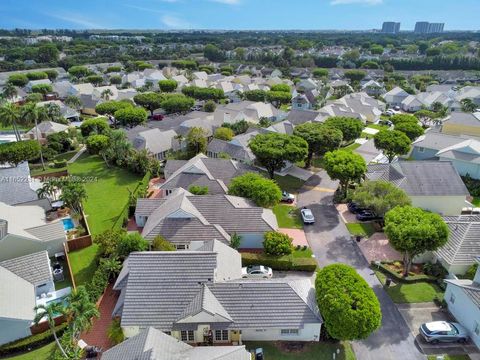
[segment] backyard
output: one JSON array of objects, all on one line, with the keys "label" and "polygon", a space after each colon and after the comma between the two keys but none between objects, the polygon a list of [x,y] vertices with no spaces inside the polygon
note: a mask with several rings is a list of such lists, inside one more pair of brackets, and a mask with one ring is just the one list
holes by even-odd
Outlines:
[{"label": "backyard", "polygon": [[67,169],[67,166],[59,167],[55,167],[54,162],[55,161],[59,162],[64,160],[67,161],[71,159],[77,152],[77,150],[75,150],[56,155],[51,161],[45,161],[45,171],[40,163],[33,164],[29,164],[31,171],[31,176],[46,175],[50,173],[63,171]]},{"label": "backyard", "polygon": [[[313,342],[311,343],[279,342],[245,342],[246,350],[253,350],[258,348],[262,348],[264,352],[264,356],[266,360],[317,360],[328,360],[332,359],[341,360],[355,360],[355,355],[349,343],[344,342],[336,343]],[[299,344],[301,348],[297,349],[296,344]],[[337,349],[340,352],[337,354]]]},{"label": "backyard", "polygon": [[279,204],[274,206],[272,210],[276,216],[279,228],[286,228],[301,229],[303,228],[303,224],[300,216],[299,209],[297,209],[293,206],[283,204]]},{"label": "backyard", "polygon": [[41,360],[48,359],[56,345],[54,342],[51,343],[30,352],[12,357],[7,358],[7,359],[14,360]]}]

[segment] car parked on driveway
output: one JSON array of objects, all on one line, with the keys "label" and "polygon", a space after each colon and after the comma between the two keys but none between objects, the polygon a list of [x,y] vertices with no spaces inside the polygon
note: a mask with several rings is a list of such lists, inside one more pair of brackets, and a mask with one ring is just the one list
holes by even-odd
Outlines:
[{"label": "car parked on driveway", "polygon": [[251,266],[243,267],[242,270],[242,278],[270,278],[273,276],[273,272],[271,268],[261,265],[249,265]]},{"label": "car parked on driveway", "polygon": [[152,115],[150,118],[151,120],[156,121],[162,121],[164,119],[164,115],[160,114],[157,113],[157,114]]},{"label": "car parked on driveway", "polygon": [[292,194],[285,191],[282,191],[282,196],[281,201],[284,202],[288,203],[290,204],[294,202],[295,198],[296,197]]},{"label": "car parked on driveway", "polygon": [[313,224],[315,223],[315,219],[313,214],[311,210],[305,207],[301,209],[301,214],[304,224]]},{"label": "car parked on driveway", "polygon": [[347,207],[350,212],[354,214],[355,214],[361,211],[366,210],[366,209],[362,207],[358,204],[352,201],[352,202],[347,203]]},{"label": "car parked on driveway", "polygon": [[367,210],[360,210],[356,215],[356,219],[360,221],[370,221],[382,219],[376,213],[370,210],[366,209]]},{"label": "car parked on driveway", "polygon": [[456,342],[465,343],[468,339],[468,334],[467,330],[458,323],[442,321],[435,321],[433,322],[425,323],[421,325],[419,330],[421,335],[427,343],[435,344],[441,342]]}]

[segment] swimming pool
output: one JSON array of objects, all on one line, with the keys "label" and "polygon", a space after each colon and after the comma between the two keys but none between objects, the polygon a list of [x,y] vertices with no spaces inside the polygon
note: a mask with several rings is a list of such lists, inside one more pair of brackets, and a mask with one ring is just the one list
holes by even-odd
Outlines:
[{"label": "swimming pool", "polygon": [[72,218],[64,218],[63,220],[62,218],[63,226],[65,231],[68,231],[74,228],[75,228],[74,222],[73,222]]}]

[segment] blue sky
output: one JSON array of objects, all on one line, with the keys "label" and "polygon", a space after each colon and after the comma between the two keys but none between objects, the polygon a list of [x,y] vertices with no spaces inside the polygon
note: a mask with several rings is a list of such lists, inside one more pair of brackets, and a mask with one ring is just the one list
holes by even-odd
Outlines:
[{"label": "blue sky", "polygon": [[333,29],[365,29],[380,28],[383,21],[400,21],[404,30],[412,29],[416,21],[446,22],[445,30],[480,30],[478,16],[480,9],[480,0],[299,0],[295,1],[287,0],[0,0],[0,28],[62,28],[85,29],[99,28],[130,29],[310,29],[318,30]]}]

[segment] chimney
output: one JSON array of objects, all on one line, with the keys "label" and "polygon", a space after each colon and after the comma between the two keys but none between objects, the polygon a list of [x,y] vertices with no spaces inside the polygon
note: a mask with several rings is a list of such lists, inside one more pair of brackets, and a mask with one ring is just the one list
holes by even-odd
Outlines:
[{"label": "chimney", "polygon": [[0,239],[2,239],[7,235],[8,231],[8,221],[1,219],[0,220]]}]

